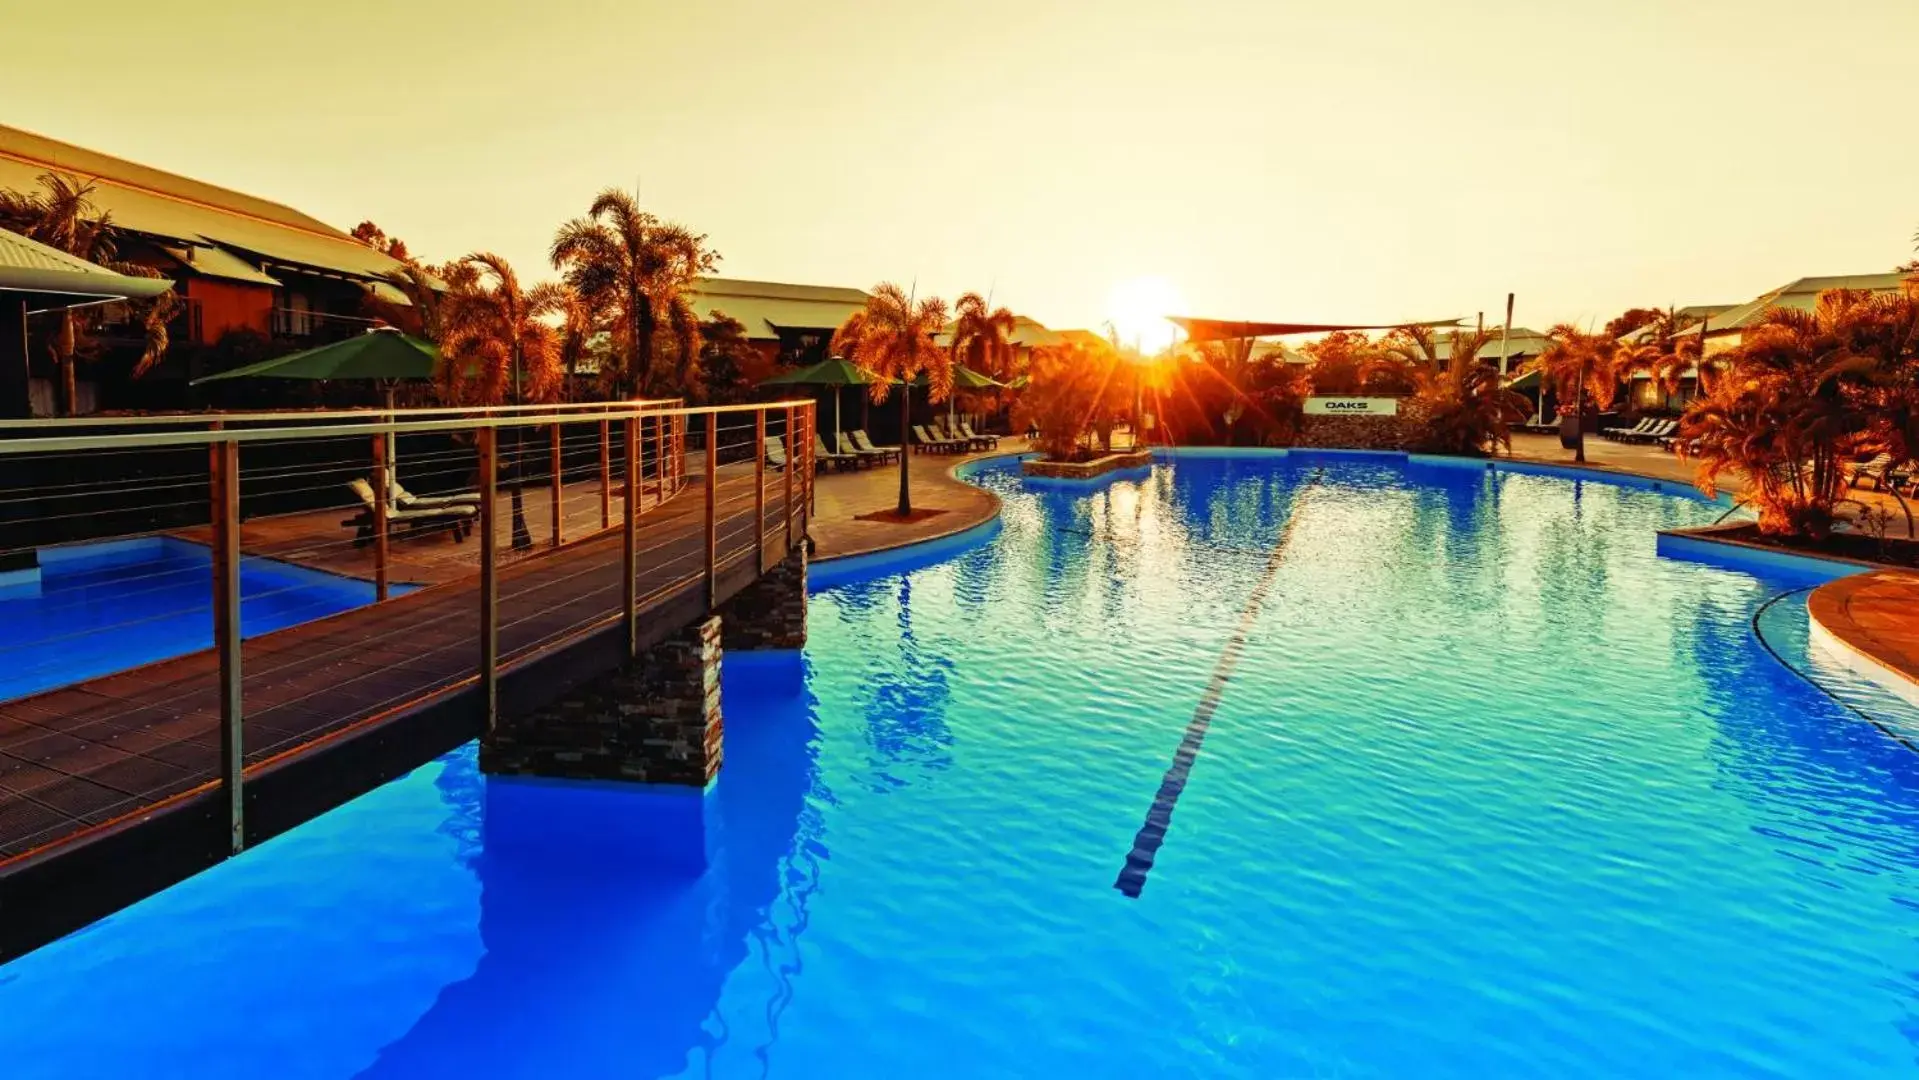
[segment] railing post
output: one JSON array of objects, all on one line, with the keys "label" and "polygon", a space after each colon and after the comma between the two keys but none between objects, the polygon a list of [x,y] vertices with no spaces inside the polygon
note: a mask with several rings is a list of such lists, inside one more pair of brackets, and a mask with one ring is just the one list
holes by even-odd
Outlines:
[{"label": "railing post", "polygon": [[551,425],[550,456],[551,489],[550,494],[552,516],[551,533],[551,542],[554,547],[562,546],[562,524],[564,500],[563,475],[562,425],[557,420]]},{"label": "railing post", "polygon": [[[611,526],[611,466],[609,421],[603,418],[599,423],[599,456],[601,489],[600,494],[602,530]],[[629,418],[626,422],[626,426],[630,426],[633,421]],[[629,489],[629,502],[631,497]]]},{"label": "railing post", "polygon": [[243,785],[244,755],[242,724],[241,615],[238,444],[224,440],[210,443],[211,517],[213,536],[213,631],[220,684],[220,711],[221,777],[225,799],[230,853],[238,855],[245,845]]},{"label": "railing post", "polygon": [[[790,554],[794,546],[793,526],[794,508],[794,475],[796,466],[793,454],[789,451],[786,465],[783,470],[784,482],[784,496],[782,504],[786,542],[785,551]],[[796,413],[793,406],[787,405],[785,410],[782,433],[790,448],[793,441]]]},{"label": "railing post", "polygon": [[808,401],[804,406],[805,447],[804,451],[802,481],[804,496],[802,504],[802,532],[804,536],[810,530],[810,521],[814,508],[814,477],[812,447],[812,437],[816,429],[815,404]]},{"label": "railing post", "polygon": [[480,496],[480,643],[480,679],[482,684],[484,729],[489,735],[496,729],[498,717],[498,597],[496,567],[497,557],[497,428],[484,426],[478,432]]},{"label": "railing post", "polygon": [[706,447],[705,494],[705,569],[707,606],[709,611],[717,607],[717,496],[718,436],[717,413],[709,411],[706,415],[705,436]]},{"label": "railing post", "polygon": [[623,446],[625,469],[623,520],[623,577],[622,596],[629,658],[639,654],[637,588],[637,518],[641,487],[640,482],[641,460],[639,450],[638,413],[628,417],[623,426],[624,433]]},{"label": "railing post", "polygon": [[373,483],[375,494],[372,511],[374,538],[374,571],[377,601],[386,601],[389,596],[389,531],[388,510],[391,488],[387,456],[387,434],[381,433],[374,436],[372,441]]},{"label": "railing post", "polygon": [[759,573],[764,574],[767,569],[765,554],[765,503],[766,415],[764,407],[755,409],[755,463],[754,467],[755,493],[754,507],[755,519],[752,533],[756,549],[756,566]]},{"label": "railing post", "polygon": [[666,425],[670,418],[658,415],[655,419],[655,461],[654,465],[656,506],[664,503],[666,496],[666,475],[668,467]]}]

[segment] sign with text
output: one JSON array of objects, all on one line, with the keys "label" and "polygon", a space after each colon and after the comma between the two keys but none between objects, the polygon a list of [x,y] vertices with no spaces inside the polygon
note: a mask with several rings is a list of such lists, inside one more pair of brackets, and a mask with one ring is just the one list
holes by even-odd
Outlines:
[{"label": "sign with text", "polygon": [[1393,416],[1397,414],[1399,399],[1391,397],[1352,397],[1308,396],[1304,403],[1304,414],[1311,415]]}]

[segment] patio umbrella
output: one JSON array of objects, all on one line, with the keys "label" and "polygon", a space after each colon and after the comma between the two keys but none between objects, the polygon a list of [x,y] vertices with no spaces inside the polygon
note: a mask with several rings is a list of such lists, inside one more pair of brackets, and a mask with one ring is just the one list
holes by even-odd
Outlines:
[{"label": "patio umbrella", "polygon": [[881,381],[877,375],[860,368],[845,359],[834,357],[806,367],[775,375],[760,382],[760,387],[777,386],[825,386],[833,388],[833,428],[836,438],[839,431],[839,393],[845,386],[868,386]]},{"label": "patio umbrella", "polygon": [[[395,386],[400,380],[425,380],[433,377],[441,354],[436,346],[389,327],[377,327],[339,341],[192,380],[191,385],[242,378],[278,378],[316,381],[353,379],[380,383],[387,410],[394,407]],[[395,466],[393,438],[388,435],[387,458],[390,466]]]},{"label": "patio umbrella", "polygon": [[[955,364],[953,368],[953,387],[955,391],[969,390],[1004,389],[1008,384],[997,381],[962,364]],[[913,382],[914,387],[925,388],[929,383],[928,375],[923,371]],[[949,428],[953,425],[955,411],[953,395],[949,395]]]}]

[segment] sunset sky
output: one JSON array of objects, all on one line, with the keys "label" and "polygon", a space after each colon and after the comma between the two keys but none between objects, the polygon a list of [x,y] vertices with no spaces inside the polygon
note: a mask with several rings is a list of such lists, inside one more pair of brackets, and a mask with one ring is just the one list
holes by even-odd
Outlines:
[{"label": "sunset sky", "polygon": [[710,234],[728,276],[865,287],[886,278],[950,296],[971,287],[1055,326],[1097,325],[1116,285],[1147,275],[1167,279],[1193,315],[1372,321],[1494,313],[1514,290],[1521,324],[1605,317],[1629,305],[1740,301],[1800,275],[1880,272],[1909,257],[1919,214],[1919,141],[1912,138],[1916,0],[1558,0],[1308,0],[1070,3],[987,0],[965,4],[663,2],[506,4],[345,0],[282,16],[258,3],[97,3],[82,16],[45,3],[7,17],[14,45],[0,73],[0,121],[286,203],[345,228],[370,217],[430,260],[491,248],[537,279],[553,229],[606,185],[638,186],[646,206]]}]

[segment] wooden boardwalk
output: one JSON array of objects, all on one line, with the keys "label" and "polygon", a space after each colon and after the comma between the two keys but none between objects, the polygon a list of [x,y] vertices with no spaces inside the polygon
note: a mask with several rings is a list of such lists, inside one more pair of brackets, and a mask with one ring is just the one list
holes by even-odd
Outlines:
[{"label": "wooden boardwalk", "polygon": [[[209,649],[0,704],[0,875],[87,837],[218,787],[221,714],[217,656]],[[376,728],[388,717],[452,695],[472,694],[478,681],[480,610],[478,575],[440,572],[438,583],[386,601],[249,639],[242,646],[243,743],[249,775]],[[502,676],[622,620],[623,527],[601,531],[595,502],[588,535],[502,562],[498,572],[499,636]],[[636,523],[640,617],[706,602],[706,497],[702,475],[692,472],[686,488],[646,510]],[[790,516],[794,544],[802,542],[798,497],[787,507],[783,476],[766,471],[765,516],[754,529],[754,469],[748,465],[722,467],[718,481],[716,602],[725,600],[759,576],[759,565],[786,557]],[[479,545],[470,539],[459,554],[471,560]]]}]

